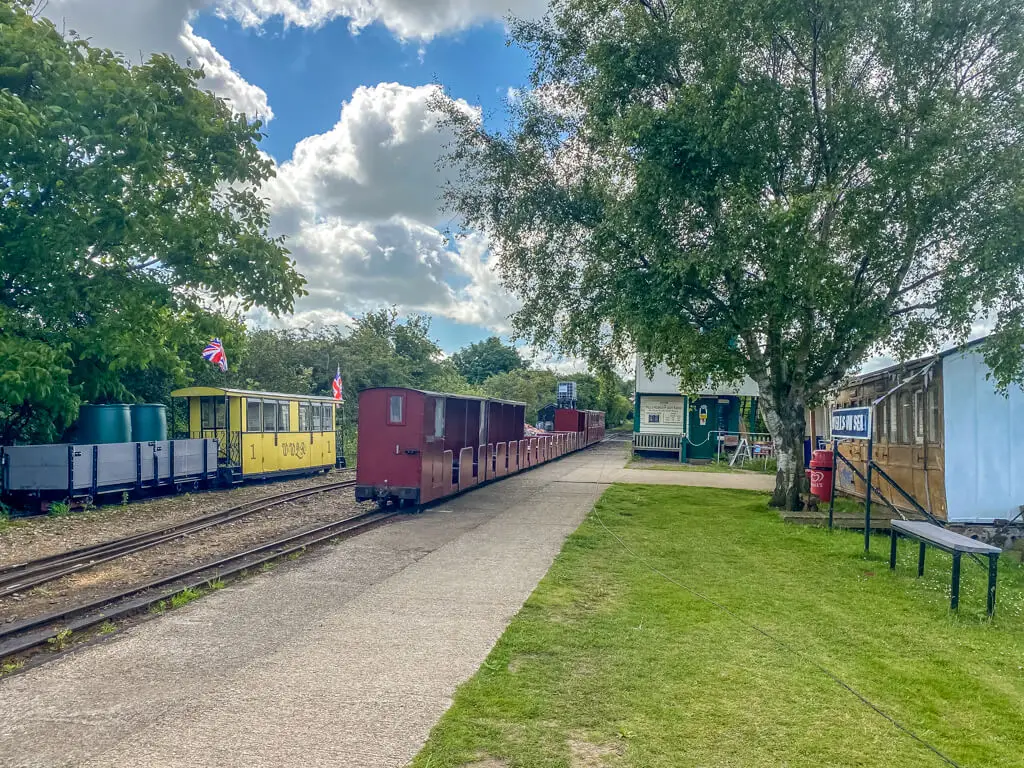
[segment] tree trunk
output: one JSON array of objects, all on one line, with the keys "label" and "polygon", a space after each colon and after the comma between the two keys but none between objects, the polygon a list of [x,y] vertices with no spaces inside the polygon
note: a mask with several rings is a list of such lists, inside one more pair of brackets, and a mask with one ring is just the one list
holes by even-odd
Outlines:
[{"label": "tree trunk", "polygon": [[772,402],[768,399],[763,399],[765,421],[775,442],[778,467],[776,478],[776,487],[770,502],[771,506],[787,511],[797,511],[803,508],[801,493],[804,482],[804,458],[803,454],[805,435],[805,410],[803,402],[793,399],[780,403]]}]

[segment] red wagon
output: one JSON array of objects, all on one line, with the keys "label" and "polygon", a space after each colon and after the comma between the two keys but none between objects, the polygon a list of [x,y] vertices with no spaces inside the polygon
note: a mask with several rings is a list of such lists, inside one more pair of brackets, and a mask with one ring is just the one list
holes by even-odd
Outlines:
[{"label": "red wagon", "polygon": [[383,504],[391,502],[404,506],[416,506],[429,503],[528,466],[529,457],[523,454],[526,404],[484,398],[428,392],[402,388],[375,388],[360,393],[356,498],[360,501],[375,500]]}]

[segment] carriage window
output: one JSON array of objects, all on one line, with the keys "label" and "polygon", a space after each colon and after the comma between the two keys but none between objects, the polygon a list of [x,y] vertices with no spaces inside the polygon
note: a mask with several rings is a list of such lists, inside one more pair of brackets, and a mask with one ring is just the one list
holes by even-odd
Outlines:
[{"label": "carriage window", "polygon": [[270,401],[265,401],[263,409],[263,432],[276,432],[276,423],[277,403]]},{"label": "carriage window", "polygon": [[283,432],[290,432],[290,404],[286,402],[278,403],[279,407],[278,412],[278,431]]},{"label": "carriage window", "polygon": [[324,405],[324,431],[331,432],[335,430],[335,409],[333,405]]},{"label": "carriage window", "polygon": [[262,431],[261,412],[261,402],[257,400],[248,400],[246,408],[246,432],[257,433]]},{"label": "carriage window", "polygon": [[318,432],[322,431],[322,411],[318,404],[313,404],[311,407],[312,416],[310,430],[314,432]]},{"label": "carriage window", "polygon": [[226,404],[224,400],[218,398],[214,400],[215,414],[215,425],[217,429],[226,429]]},{"label": "carriage window", "polygon": [[400,425],[404,423],[403,418],[403,397],[399,395],[392,395],[389,400],[389,406],[388,423],[394,425]]},{"label": "carriage window", "polygon": [[214,404],[212,398],[200,398],[201,420],[201,425],[202,429],[214,429]]},{"label": "carriage window", "polygon": [[924,442],[925,397],[925,393],[921,390],[914,392],[914,412],[915,434],[915,442],[919,444]]},{"label": "carriage window", "polygon": [[445,400],[440,398],[435,401],[434,424],[435,437],[443,438],[445,434]]},{"label": "carriage window", "polygon": [[913,418],[912,403],[910,393],[905,391],[900,394],[899,404],[900,432],[900,444],[905,445],[910,445],[913,441]]},{"label": "carriage window", "polygon": [[300,432],[306,432],[311,430],[310,421],[310,411],[311,405],[308,403],[299,403],[299,424],[298,428]]},{"label": "carriage window", "polygon": [[940,433],[939,404],[938,389],[933,386],[928,390],[929,410],[929,439],[932,443],[936,443],[940,442],[939,437]]}]

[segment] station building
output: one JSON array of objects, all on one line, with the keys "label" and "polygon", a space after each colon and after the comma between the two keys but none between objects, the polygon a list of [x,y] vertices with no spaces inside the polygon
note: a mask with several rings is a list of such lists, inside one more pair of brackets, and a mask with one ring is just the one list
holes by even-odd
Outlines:
[{"label": "station building", "polygon": [[699,392],[683,393],[678,376],[671,374],[666,365],[659,365],[649,376],[638,354],[636,361],[633,444],[634,452],[653,452],[676,455],[680,461],[709,461],[717,455],[720,441],[725,447],[735,447],[741,438],[756,431],[759,390],[755,382],[748,377],[732,385],[714,388],[709,386]]}]

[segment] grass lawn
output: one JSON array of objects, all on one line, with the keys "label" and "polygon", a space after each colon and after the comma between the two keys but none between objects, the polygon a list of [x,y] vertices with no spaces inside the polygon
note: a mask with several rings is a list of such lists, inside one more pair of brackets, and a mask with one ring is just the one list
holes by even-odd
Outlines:
[{"label": "grass lawn", "polygon": [[629,462],[628,467],[636,469],[647,469],[673,471],[724,473],[768,474],[774,476],[777,472],[777,464],[776,459],[770,457],[766,466],[763,459],[748,462],[742,466],[730,466],[728,460],[717,461],[713,460],[708,464],[690,464],[680,463],[676,460],[660,460],[643,457],[634,457]]},{"label": "grass lawn", "polygon": [[[787,525],[766,508],[766,496],[748,492],[692,488],[621,485],[612,487],[574,535],[476,675],[463,686],[413,765],[422,768],[471,765],[490,768],[632,766],[648,768],[833,767],[920,768],[947,764],[871,710],[815,667],[820,663],[965,768],[1010,768],[1024,763],[1024,569],[1005,560],[1001,565],[997,617],[991,624],[984,617],[984,572],[966,558],[960,615],[948,612],[949,557],[929,549],[927,576],[916,579],[916,544],[902,542],[897,575],[888,572],[888,537],[875,537],[870,558],[863,555],[863,534]],[[797,656],[667,578],[714,598],[800,652]],[[628,553],[601,521],[641,558]]]}]

